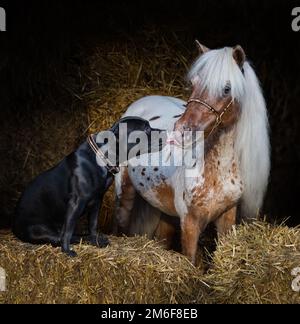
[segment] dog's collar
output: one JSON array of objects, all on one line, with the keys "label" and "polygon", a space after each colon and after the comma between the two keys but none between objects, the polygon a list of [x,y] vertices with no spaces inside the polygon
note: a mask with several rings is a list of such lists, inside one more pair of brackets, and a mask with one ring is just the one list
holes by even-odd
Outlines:
[{"label": "dog's collar", "polygon": [[103,152],[98,146],[95,141],[93,137],[93,135],[89,135],[87,139],[87,141],[89,145],[93,151],[105,164],[105,166],[109,173],[110,173],[115,176],[117,174],[120,172],[120,168],[118,166],[114,166],[111,162],[105,155]]}]

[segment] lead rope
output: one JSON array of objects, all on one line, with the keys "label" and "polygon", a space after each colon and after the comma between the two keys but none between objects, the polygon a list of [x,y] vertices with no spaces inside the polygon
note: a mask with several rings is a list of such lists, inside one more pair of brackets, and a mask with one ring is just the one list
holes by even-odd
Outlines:
[{"label": "lead rope", "polygon": [[93,135],[89,135],[87,139],[87,141],[89,145],[93,151],[105,164],[106,169],[112,174],[115,175],[120,172],[120,168],[116,166],[114,166],[111,162],[105,155],[103,152],[97,145],[93,138]]}]

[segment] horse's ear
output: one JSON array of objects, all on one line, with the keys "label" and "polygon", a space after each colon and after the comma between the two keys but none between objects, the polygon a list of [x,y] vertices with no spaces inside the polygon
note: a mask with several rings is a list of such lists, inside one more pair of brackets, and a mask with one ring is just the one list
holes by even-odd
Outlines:
[{"label": "horse's ear", "polygon": [[200,55],[201,55],[209,51],[209,48],[208,48],[200,43],[198,40],[195,40],[196,45],[198,49]]},{"label": "horse's ear", "polygon": [[238,45],[233,48],[233,57],[240,68],[242,68],[244,64],[246,59],[246,55],[243,49],[240,45]]}]

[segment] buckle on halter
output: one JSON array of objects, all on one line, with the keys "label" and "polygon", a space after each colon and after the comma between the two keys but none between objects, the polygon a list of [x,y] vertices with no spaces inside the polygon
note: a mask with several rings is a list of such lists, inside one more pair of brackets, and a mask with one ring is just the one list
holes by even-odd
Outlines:
[{"label": "buckle on halter", "polygon": [[112,164],[102,151],[97,145],[93,138],[93,135],[89,135],[87,139],[87,141],[90,147],[96,155],[98,157],[105,163],[105,167],[109,173],[110,173],[115,176],[117,174],[120,172],[120,167],[116,166],[113,166]]},{"label": "buckle on halter", "polygon": [[216,115],[216,120],[215,125],[216,123],[216,127],[220,125],[222,123],[222,119],[220,115]]},{"label": "buckle on halter", "polygon": [[120,172],[120,167],[116,166],[112,166],[106,165],[106,168],[108,171],[109,172],[113,175],[115,176],[116,175]]}]

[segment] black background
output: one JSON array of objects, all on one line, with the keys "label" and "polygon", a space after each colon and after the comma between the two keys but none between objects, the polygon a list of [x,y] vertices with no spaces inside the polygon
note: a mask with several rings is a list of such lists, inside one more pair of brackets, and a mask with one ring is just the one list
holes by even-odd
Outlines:
[{"label": "black background", "polygon": [[[50,93],[55,95],[59,90],[57,85],[59,80],[68,74],[66,62],[81,64],[84,57],[83,52],[89,50],[89,40],[97,38],[104,42],[107,40],[133,38],[146,26],[165,27],[176,32],[187,48],[194,52],[193,40],[197,38],[203,43],[211,48],[241,44],[254,65],[262,84],[267,102],[271,127],[272,155],[272,172],[264,210],[270,218],[279,220],[290,217],[289,224],[294,225],[300,223],[298,204],[300,188],[300,133],[299,129],[300,109],[300,33],[293,32],[291,26],[292,19],[291,12],[293,8],[300,5],[299,1],[280,1],[252,0],[244,1],[232,0],[224,1],[208,0],[120,1],[113,0],[107,1],[93,0],[79,1],[10,1],[0,3],[7,11],[7,32],[0,34],[0,123],[14,124],[13,114],[39,114],[43,106],[41,102]],[[13,133],[9,138],[9,143],[3,146],[4,139],[0,148],[1,159],[14,159],[15,139]],[[10,214],[1,201],[0,208],[0,227],[9,224]]]}]

